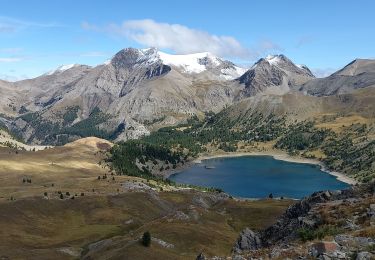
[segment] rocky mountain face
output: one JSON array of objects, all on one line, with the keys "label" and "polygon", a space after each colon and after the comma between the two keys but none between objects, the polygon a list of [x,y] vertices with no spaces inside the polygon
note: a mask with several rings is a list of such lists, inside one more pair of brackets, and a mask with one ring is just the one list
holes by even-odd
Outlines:
[{"label": "rocky mountain face", "polygon": [[250,69],[237,80],[246,86],[241,96],[253,96],[259,93],[272,93],[283,94],[289,92],[291,87],[300,85],[314,78],[314,76],[306,66],[297,66],[286,57],[283,55],[279,55],[275,56],[269,56],[261,59]]},{"label": "rocky mountain face", "polygon": [[70,140],[79,134],[76,130],[62,131],[63,128],[71,128],[78,123],[83,121],[79,127],[80,132],[84,127],[87,134],[94,134],[99,131],[101,137],[111,136],[111,138],[123,139],[136,138],[150,132],[153,128],[177,123],[196,114],[200,114],[209,111],[219,112],[224,106],[231,104],[241,87],[229,81],[240,76],[244,69],[208,53],[201,53],[189,55],[171,55],[160,52],[154,48],[140,50],[132,48],[128,48],[116,53],[109,62],[93,68],[82,65],[73,65],[63,66],[55,70],[33,79],[12,83],[2,82],[0,87],[2,103],[1,112],[5,115],[11,116],[12,120],[2,119],[10,129],[28,142],[41,143],[45,142],[46,136],[50,137],[48,142],[56,143],[59,137]]},{"label": "rocky mountain face", "polygon": [[55,103],[59,100],[72,89],[75,83],[90,71],[91,67],[84,65],[73,65],[71,66],[61,67],[55,70],[35,78],[14,82],[9,82],[1,81],[0,84],[1,97],[0,112],[7,115],[14,116],[25,113],[27,111],[36,111],[41,110]]},{"label": "rocky mountain face", "polygon": [[122,86],[120,90],[119,97],[123,97],[133,90],[133,89],[144,81],[153,78],[163,75],[169,72],[171,69],[168,65],[164,65],[161,60],[156,57],[156,52],[153,48],[145,51],[140,51],[136,49],[126,49],[117,53],[112,59],[110,63],[114,70],[115,77],[117,81],[122,83]]},{"label": "rocky mountain face", "polygon": [[[373,227],[375,214],[374,193],[374,182],[345,190],[332,192],[328,191],[317,192],[289,207],[275,224],[264,230],[256,232],[246,228],[241,233],[233,248],[234,255],[233,259],[238,259],[242,254],[246,259],[261,258],[267,256],[271,259],[283,259],[287,257],[291,259],[311,258],[318,259],[374,259],[373,249],[375,242],[371,234]],[[331,238],[321,241],[325,237]]]},{"label": "rocky mountain face", "polygon": [[342,69],[325,78],[310,80],[312,81],[307,82],[297,89],[309,95],[320,96],[326,96],[344,94],[353,92],[354,90],[368,87],[375,86],[375,60],[357,59],[347,65]]},{"label": "rocky mountain face", "polygon": [[[233,105],[234,111],[240,101],[240,107],[251,105],[251,109],[263,108],[273,112],[277,108],[280,112],[291,110],[285,100],[305,100],[313,105],[311,109],[297,101],[293,103],[292,113],[303,114],[305,110],[317,111],[326,107],[321,101],[317,103],[304,94],[321,96],[322,91],[331,94],[338,93],[325,88],[325,84],[330,84],[330,88],[340,84],[341,80],[347,82],[346,89],[354,89],[370,85],[375,78],[372,60],[354,62],[332,76],[325,79],[316,79],[306,66],[296,65],[283,55],[271,56],[261,59],[248,70],[239,67],[231,62],[219,58],[209,53],[200,53],[185,55],[172,55],[161,52],[154,48],[144,49],[127,48],[120,51],[107,62],[95,67],[75,64],[62,66],[37,78],[15,82],[0,81],[0,121],[19,137],[30,143],[41,144],[62,144],[80,137],[91,135],[114,140],[122,140],[137,138],[163,126],[173,125],[183,121],[194,115],[200,116],[207,112],[219,112],[225,107]],[[344,89],[342,84],[339,89]]]}]

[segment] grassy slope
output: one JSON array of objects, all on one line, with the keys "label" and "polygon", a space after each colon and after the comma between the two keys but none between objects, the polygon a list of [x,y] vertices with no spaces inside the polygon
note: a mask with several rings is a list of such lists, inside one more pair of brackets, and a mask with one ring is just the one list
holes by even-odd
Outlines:
[{"label": "grassy slope", "polygon": [[[81,143],[84,141],[79,141],[66,146],[33,152],[27,151],[18,151],[8,148],[0,148],[0,201],[6,199],[12,196],[16,198],[34,196],[41,196],[45,192],[49,193],[57,189],[72,192],[87,192],[93,188],[99,188],[105,184],[95,182],[97,176],[107,173],[107,170],[98,165],[99,161],[103,156],[95,141],[91,142]],[[84,140],[95,140],[99,143],[106,143],[106,141],[95,138],[83,139]],[[31,184],[22,182],[23,178],[32,180]]]},{"label": "grassy slope", "polygon": [[[228,255],[232,246],[240,231],[246,226],[257,229],[270,225],[286,208],[290,201],[244,201],[226,200],[213,204],[209,194],[195,191],[164,192],[160,193],[128,192],[121,185],[126,181],[143,181],[138,178],[125,176],[115,176],[115,182],[109,176],[108,180],[97,180],[97,176],[106,174],[108,170],[101,167],[98,162],[103,156],[99,148],[105,146],[106,141],[95,138],[86,138],[65,146],[35,152],[27,151],[15,151],[9,148],[0,148],[0,253],[14,259],[72,259],[91,243],[109,237],[114,240],[108,249],[90,253],[95,258],[141,259],[146,257],[164,259],[192,259],[202,250],[211,255]],[[145,248],[136,241],[146,229],[154,236],[176,246],[172,249],[166,249],[154,242],[150,248]],[[65,192],[79,195],[73,199],[60,200],[58,191],[62,191],[66,198]],[[190,216],[190,221],[179,220],[175,216],[177,209]],[[30,178],[33,183],[23,183],[22,178]],[[43,195],[44,191],[48,193],[48,200]],[[207,209],[200,198],[208,204]],[[79,196],[83,191],[85,196]],[[166,191],[168,187],[162,187]]]},{"label": "grassy slope", "polygon": [[[151,194],[139,192],[129,193],[113,196],[91,196],[79,197],[74,200],[48,200],[37,198],[0,203],[0,252],[12,258],[29,259],[67,259],[74,258],[58,250],[62,248],[69,248],[74,252],[80,252],[81,248],[90,243],[105,238],[114,237],[112,243],[108,248],[89,254],[95,259],[138,259],[153,255],[152,259],[190,259],[196,256],[201,250],[210,255],[228,255],[239,232],[246,226],[256,229],[264,228],[272,223],[285,209],[292,202],[288,201],[236,201],[231,199],[214,203],[210,202],[209,195],[193,191],[183,192],[162,192],[159,197]],[[146,229],[150,231],[152,235],[174,245],[173,249],[166,249],[153,242],[151,248],[144,248],[136,241]],[[174,216],[177,209],[193,217],[189,220],[179,220]],[[208,202],[209,207],[203,206],[195,198]]]}]

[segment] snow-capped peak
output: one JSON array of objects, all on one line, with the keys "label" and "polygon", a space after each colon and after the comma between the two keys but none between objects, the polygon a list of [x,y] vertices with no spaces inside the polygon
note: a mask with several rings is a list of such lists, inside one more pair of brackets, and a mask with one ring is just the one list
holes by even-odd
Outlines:
[{"label": "snow-capped peak", "polygon": [[138,49],[132,48],[126,48],[119,52],[108,62],[104,63],[104,65],[112,64],[127,64],[133,66],[148,66],[153,64],[160,63],[176,68],[181,72],[191,74],[191,73],[198,74],[207,71],[209,71],[224,79],[233,79],[242,75],[246,70],[240,67],[235,66],[233,63],[222,59],[208,52],[195,53],[191,54],[170,54],[160,51],[155,48]]},{"label": "snow-capped peak", "polygon": [[169,54],[159,51],[158,54],[160,58],[164,64],[177,67],[181,69],[186,73],[201,73],[207,70],[208,67],[213,68],[222,66],[220,73],[222,78],[228,80],[236,78],[242,75],[246,70],[246,69],[239,67],[220,58],[216,56],[209,52],[196,53],[192,54],[185,54],[177,55]]},{"label": "snow-capped peak", "polygon": [[48,71],[50,72],[45,73],[45,75],[51,75],[56,73],[60,73],[70,69],[74,67],[77,67],[81,65],[78,64],[69,64],[65,65],[62,65],[57,68],[54,70]]},{"label": "snow-capped peak", "polygon": [[187,73],[200,73],[206,70],[206,66],[205,66],[204,62],[199,62],[203,59],[207,58],[211,60],[215,65],[219,65],[221,63],[220,62],[217,57],[207,52],[191,54],[179,55],[175,55],[169,54],[159,51],[158,54],[160,58],[163,62],[164,64],[181,68]]},{"label": "snow-capped peak", "polygon": [[267,55],[265,59],[267,61],[272,65],[277,65],[281,60],[279,55]]}]

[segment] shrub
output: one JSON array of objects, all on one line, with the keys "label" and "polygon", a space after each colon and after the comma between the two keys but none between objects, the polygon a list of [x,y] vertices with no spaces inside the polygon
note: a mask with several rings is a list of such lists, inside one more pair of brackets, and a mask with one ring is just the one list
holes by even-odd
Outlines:
[{"label": "shrub", "polygon": [[304,228],[302,228],[297,231],[298,233],[298,235],[303,242],[310,241],[308,240],[313,240],[315,238],[314,233],[314,231],[310,229]]},{"label": "shrub", "polygon": [[325,226],[322,226],[317,229],[302,228],[297,231],[300,238],[303,242],[309,241],[311,240],[318,239],[320,240],[327,236],[331,236],[336,235],[341,231],[336,227],[328,225],[323,225]]},{"label": "shrub", "polygon": [[149,231],[147,231],[143,234],[142,239],[142,244],[147,247],[149,247],[151,244],[151,235]]}]

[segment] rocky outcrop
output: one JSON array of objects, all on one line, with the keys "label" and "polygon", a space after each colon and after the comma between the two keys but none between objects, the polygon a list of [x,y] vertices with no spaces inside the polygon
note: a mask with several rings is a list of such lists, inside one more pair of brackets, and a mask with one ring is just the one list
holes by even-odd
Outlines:
[{"label": "rocky outcrop", "polygon": [[203,253],[202,251],[196,258],[196,260],[206,260],[206,258],[204,254]]},{"label": "rocky outcrop", "polygon": [[255,250],[260,249],[263,245],[260,237],[259,234],[253,231],[248,228],[246,228],[241,232],[239,237],[234,247],[233,248],[233,252],[236,253],[240,253],[245,250]]},{"label": "rocky outcrop", "polygon": [[338,250],[338,246],[337,243],[324,241],[325,242],[317,242],[311,245],[310,248],[309,252],[311,256],[316,257],[323,256],[321,255],[333,254]]},{"label": "rocky outcrop", "polygon": [[334,237],[334,241],[324,241],[312,243],[308,248],[308,255],[318,259],[355,259],[357,260],[374,259],[375,255],[367,250],[371,249],[375,244],[374,239],[365,237],[355,237],[351,235],[338,235]]},{"label": "rocky outcrop", "polygon": [[[313,257],[319,259],[347,259],[351,257],[353,259],[373,259],[374,255],[369,249],[375,248],[375,240],[370,237],[363,237],[356,235],[361,230],[366,234],[368,226],[366,223],[371,222],[374,197],[374,192],[375,182],[371,182],[340,191],[327,191],[317,192],[306,198],[290,206],[277,222],[268,228],[259,232],[255,232],[247,228],[242,231],[233,248],[233,252],[248,257],[260,257],[266,254],[271,258],[290,255],[301,257]],[[332,242],[332,235],[328,236],[329,240],[318,241],[303,243],[298,235],[298,231],[302,229],[313,231],[323,226],[321,225],[327,225],[338,230],[339,234],[335,236]],[[336,224],[329,219],[327,223],[327,218],[333,218],[338,221]],[[349,227],[346,224],[348,221],[353,224]],[[346,216],[342,213],[347,211]],[[354,216],[352,211],[356,211]],[[325,216],[321,216],[324,211]]]},{"label": "rocky outcrop", "polygon": [[303,228],[315,228],[320,221],[319,216],[311,212],[312,208],[317,204],[326,202],[340,195],[342,192],[333,193],[329,191],[325,191],[323,192],[317,192],[295,204],[289,207],[286,211],[276,223],[262,232],[262,238],[264,245],[271,245],[278,242],[282,241],[286,242],[296,238],[298,229]]},{"label": "rocky outcrop", "polygon": [[336,191],[327,191],[317,192],[288,207],[285,213],[279,218],[277,222],[268,228],[259,232],[259,236],[262,246],[270,246],[279,243],[286,243],[296,239],[298,236],[298,230],[302,228],[313,229],[322,223],[321,217],[315,210],[316,206],[322,204],[331,202],[333,203],[337,201],[340,203],[341,201],[363,196],[363,194],[372,194],[373,192],[374,184],[367,184],[360,187],[354,187],[348,190]]}]

